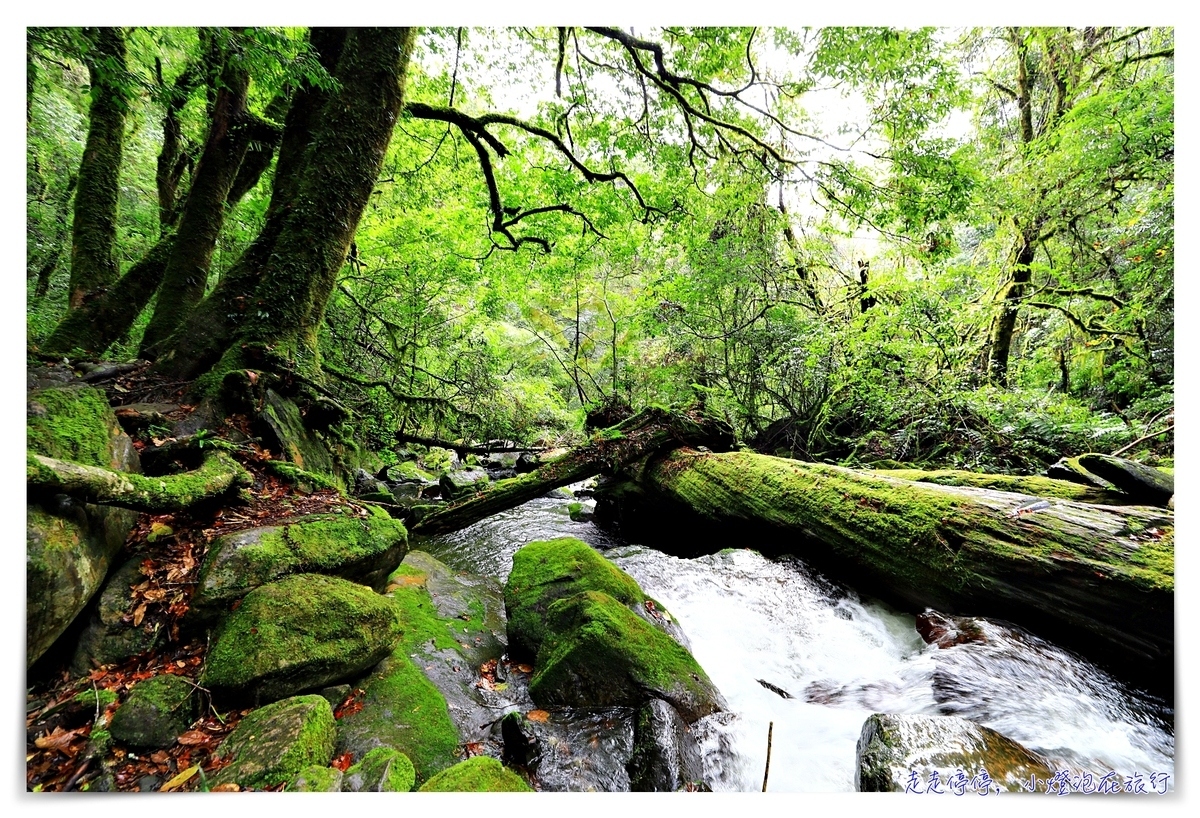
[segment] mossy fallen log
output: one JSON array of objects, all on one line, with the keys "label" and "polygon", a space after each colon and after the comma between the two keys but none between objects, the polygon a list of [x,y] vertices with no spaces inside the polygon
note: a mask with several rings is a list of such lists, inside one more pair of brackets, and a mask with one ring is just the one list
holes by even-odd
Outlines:
[{"label": "mossy fallen log", "polygon": [[1045,498],[1056,498],[1091,504],[1110,505],[1125,505],[1136,504],[1136,500],[1128,494],[1097,488],[1093,486],[1038,475],[1030,476],[1020,476],[982,473],[951,469],[932,470],[908,469],[888,469],[865,472],[917,482],[951,486],[961,486],[993,489]]},{"label": "mossy fallen log", "polygon": [[[1009,619],[1082,651],[1109,666],[1125,663],[1158,679],[1170,675],[1173,659],[1174,521],[1170,511],[1138,506],[1101,506],[981,488],[919,483],[881,475],[742,452],[717,454],[678,449],[644,469],[637,478],[645,500],[670,507],[689,509],[701,523],[694,530],[742,534],[739,544],[796,555],[824,568],[834,577],[917,611],[925,607]],[[670,516],[670,532],[678,540],[683,518]]]},{"label": "mossy fallen log", "polygon": [[178,474],[156,477],[114,471],[94,466],[27,453],[27,486],[31,493],[62,493],[88,502],[153,513],[159,513],[183,510],[203,501],[221,496],[232,488],[250,485],[251,477],[232,457],[219,450],[206,455],[198,469]]},{"label": "mossy fallen log", "polygon": [[583,480],[601,473],[612,474],[627,465],[668,448],[685,445],[724,449],[732,445],[734,438],[728,426],[722,422],[696,412],[673,412],[657,407],[649,407],[613,427],[597,432],[588,442],[522,476],[496,482],[421,519],[410,527],[412,533],[432,536],[460,529],[489,516],[520,505],[557,488]]}]

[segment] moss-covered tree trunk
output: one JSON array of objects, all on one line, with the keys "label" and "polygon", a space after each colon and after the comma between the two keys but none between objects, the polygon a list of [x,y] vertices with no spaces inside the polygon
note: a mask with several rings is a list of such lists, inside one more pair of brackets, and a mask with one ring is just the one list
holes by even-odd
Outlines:
[{"label": "moss-covered tree trunk", "polygon": [[126,82],[126,49],[123,31],[117,28],[95,28],[84,31],[90,48],[84,56],[91,82],[88,132],[77,180],[72,231],[69,309],[77,309],[90,295],[117,280],[118,269],[113,256],[119,193],[119,175],[123,152],[125,120],[128,110]]},{"label": "moss-covered tree trunk", "polygon": [[672,515],[668,508],[689,510],[700,522],[696,530],[722,533],[720,542],[797,555],[825,568],[836,578],[919,611],[927,606],[950,612],[1003,617],[1086,652],[1104,664],[1136,663],[1139,670],[1169,678],[1173,657],[1174,520],[1171,511],[1137,506],[1101,506],[974,487],[935,485],[743,452],[716,454],[679,450],[645,468],[638,479],[662,521],[669,521],[663,533],[678,542],[687,511]]},{"label": "moss-covered tree trunk", "polygon": [[1000,314],[996,322],[990,343],[989,367],[988,376],[992,382],[1002,387],[1008,384],[1009,360],[1021,302],[1025,297],[1031,278],[1031,265],[1034,259],[1036,235],[1026,231],[1023,235],[1013,265],[1011,281],[1004,291]]},{"label": "moss-covered tree trunk", "polygon": [[227,46],[225,63],[216,94],[206,141],[180,219],[176,238],[166,268],[154,312],[145,331],[139,353],[144,358],[153,359],[159,347],[180,324],[186,315],[204,297],[213,252],[225,219],[227,200],[247,149],[247,105],[250,77],[244,63],[231,46]]},{"label": "moss-covered tree trunk", "polygon": [[[274,173],[272,191],[263,228],[236,263],[227,271],[209,296],[192,310],[168,342],[167,349],[158,359],[155,369],[182,379],[192,379],[215,364],[234,339],[248,310],[264,308],[264,302],[253,297],[290,209],[290,205],[305,166],[305,158],[314,128],[329,97],[329,91],[306,83],[296,91],[287,110]],[[336,69],[346,38],[347,29],[314,27],[310,32],[309,41],[321,65],[332,74]],[[235,181],[235,191],[241,187]]]},{"label": "moss-covered tree trunk", "polygon": [[272,355],[294,360],[298,369],[319,376],[316,337],[332,287],[376,181],[399,111],[415,30],[407,28],[363,29],[350,29],[334,74],[340,85],[323,108],[304,157],[304,169],[254,296],[264,306],[248,311],[239,336],[213,369],[214,382],[219,382],[225,371],[263,367],[255,354],[270,347]]}]

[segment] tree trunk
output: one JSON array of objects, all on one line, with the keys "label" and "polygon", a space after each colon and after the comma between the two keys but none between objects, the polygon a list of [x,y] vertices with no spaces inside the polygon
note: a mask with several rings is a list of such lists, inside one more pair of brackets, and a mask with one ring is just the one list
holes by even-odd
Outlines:
[{"label": "tree trunk", "polygon": [[179,115],[191,94],[199,84],[203,72],[197,62],[191,61],[176,79],[169,91],[165,87],[161,72],[161,63],[157,58],[155,63],[158,82],[165,96],[165,110],[162,123],[163,139],[156,167],[156,185],[159,203],[160,233],[164,236],[176,225],[179,215],[178,187],[184,172],[190,166],[190,159],[185,151]]},{"label": "tree trunk", "polygon": [[214,368],[213,378],[218,384],[225,372],[256,363],[254,350],[271,350],[271,355],[296,360],[298,369],[320,374],[315,338],[323,318],[325,306],[379,172],[400,109],[406,72],[416,29],[392,28],[388,29],[350,29],[335,74],[340,86],[324,107],[305,155],[303,172],[254,297],[265,306],[247,312],[239,337]]},{"label": "tree trunk", "polygon": [[[826,569],[833,577],[917,612],[929,606],[946,612],[1006,618],[1084,652],[1105,665],[1128,663],[1158,682],[1169,681],[1173,666],[1174,622],[1174,520],[1170,511],[1136,506],[1101,506],[986,489],[927,484],[743,452],[708,454],[679,450],[642,470],[636,484],[649,495],[657,518],[668,520],[670,541],[678,545],[685,520],[693,514],[697,528],[728,544],[731,535],[761,551],[793,554]],[[663,504],[685,511],[672,514]]]},{"label": "tree trunk", "polygon": [[226,62],[214,103],[208,135],[179,222],[179,226],[152,317],[146,328],[139,352],[140,357],[153,360],[159,348],[205,294],[213,251],[225,220],[227,200],[248,146],[246,109],[250,78],[247,69],[231,46],[227,46]]},{"label": "tree trunk", "polygon": [[[253,297],[280,234],[305,166],[305,156],[321,113],[329,98],[329,92],[306,84],[296,92],[287,111],[273,179],[272,193],[263,228],[232,268],[226,272],[211,294],[192,311],[167,343],[168,348],[155,363],[155,371],[190,381],[214,365],[233,342],[249,309],[263,310],[268,303]],[[333,74],[345,44],[347,28],[312,28],[309,39],[321,65]]]},{"label": "tree trunk", "polygon": [[992,382],[1001,387],[1007,387],[1010,353],[1021,302],[1024,298],[1027,287],[1031,280],[1031,265],[1034,259],[1035,251],[1034,240],[1036,231],[1024,231],[1014,262],[1011,282],[1006,289],[1000,313],[990,345],[989,376]]},{"label": "tree trunk", "polygon": [[79,308],[66,314],[42,347],[43,352],[69,354],[79,350],[99,355],[126,333],[149,302],[161,283],[174,239],[173,234],[161,238],[120,280],[101,295],[86,302]]},{"label": "tree trunk", "polygon": [[27,454],[27,484],[30,492],[47,494],[64,493],[86,502],[120,507],[144,512],[159,513],[184,510],[201,502],[222,496],[232,488],[250,485],[252,480],[248,473],[226,453],[215,451],[208,455],[198,469],[180,474],[156,477],[120,472],[32,454]]},{"label": "tree trunk", "polygon": [[553,490],[601,473],[613,474],[635,462],[667,449],[682,445],[703,445],[724,450],[734,443],[732,431],[722,422],[699,414],[673,413],[651,406],[615,426],[599,432],[587,443],[525,475],[493,484],[479,493],[436,512],[411,526],[413,533],[431,536],[463,528],[481,519],[522,504]]},{"label": "tree trunk", "polygon": [[72,235],[69,309],[78,309],[91,294],[117,280],[118,271],[113,255],[119,192],[119,174],[122,160],[125,119],[128,110],[125,69],[126,52],[123,32],[117,28],[99,28],[86,31],[91,48],[84,56],[89,71],[91,101],[89,111],[89,128],[77,181]]}]

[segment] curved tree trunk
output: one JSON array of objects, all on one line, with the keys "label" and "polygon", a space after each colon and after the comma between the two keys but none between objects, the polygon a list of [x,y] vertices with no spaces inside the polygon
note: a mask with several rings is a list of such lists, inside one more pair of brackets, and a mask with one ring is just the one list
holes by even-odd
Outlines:
[{"label": "curved tree trunk", "polygon": [[119,273],[113,256],[119,193],[119,176],[122,159],[125,121],[128,109],[125,70],[126,50],[123,32],[117,28],[98,28],[85,31],[92,48],[84,56],[91,84],[88,133],[77,181],[72,232],[69,309],[78,309],[91,294],[115,281]]},{"label": "curved tree trunk", "polygon": [[1015,258],[1012,273],[1012,279],[1005,291],[1000,314],[991,340],[988,378],[995,384],[1002,387],[1007,387],[1010,354],[1021,303],[1031,280],[1031,265],[1034,259],[1036,236],[1027,231],[1022,234],[1022,239]]}]

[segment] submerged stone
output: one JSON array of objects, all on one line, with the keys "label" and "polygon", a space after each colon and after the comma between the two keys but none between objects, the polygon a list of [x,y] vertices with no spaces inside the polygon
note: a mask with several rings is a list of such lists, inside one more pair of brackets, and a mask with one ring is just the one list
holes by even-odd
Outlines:
[{"label": "submerged stone", "polygon": [[968,795],[999,791],[1020,792],[1028,787],[1032,778],[1047,782],[1053,777],[1052,767],[1046,759],[996,731],[955,716],[934,716],[875,714],[866,719],[857,744],[855,782],[856,790],[866,792],[903,792],[911,786],[923,793],[935,770],[942,790],[949,792],[947,783],[958,773],[975,782],[967,790]]},{"label": "submerged stone", "polygon": [[244,598],[241,605],[223,621],[216,634],[200,683],[224,692],[267,701],[348,679],[376,664],[391,651],[401,634],[395,606],[386,598],[348,580],[316,574],[296,574],[255,589]]},{"label": "submerged stone", "polygon": [[319,695],[307,695],[285,699],[258,709],[247,715],[217,750],[220,755],[232,755],[232,761],[214,777],[214,785],[234,783],[243,788],[264,788],[292,781],[302,772],[313,766],[326,766],[332,758],[336,725],[329,703]]}]

